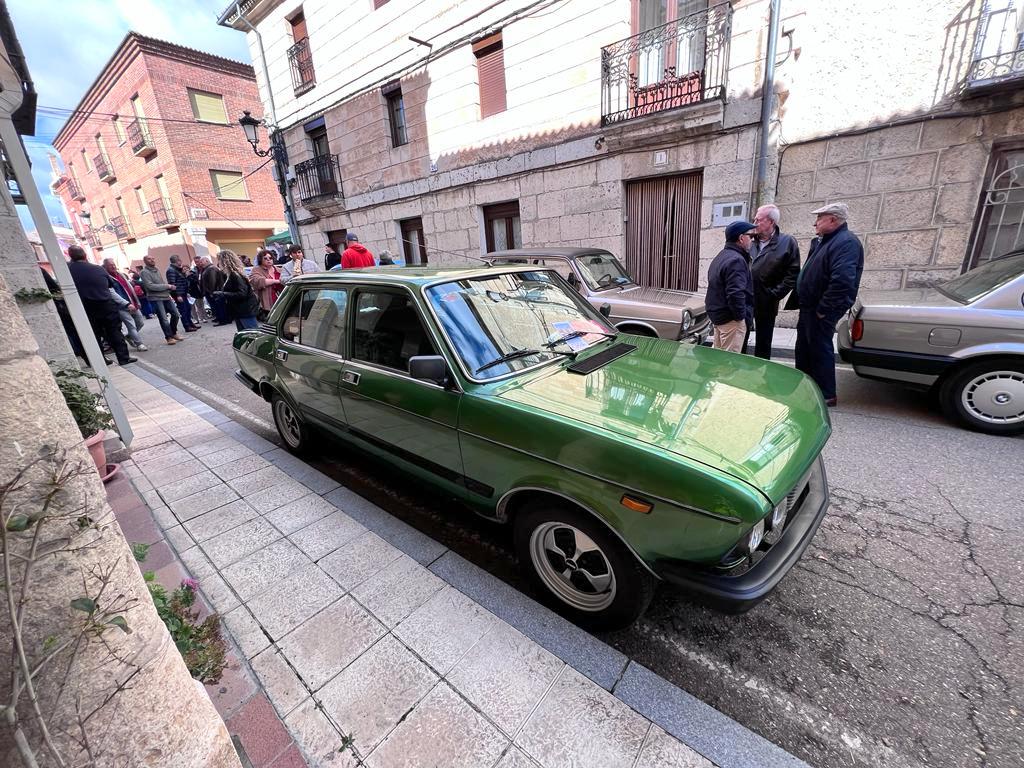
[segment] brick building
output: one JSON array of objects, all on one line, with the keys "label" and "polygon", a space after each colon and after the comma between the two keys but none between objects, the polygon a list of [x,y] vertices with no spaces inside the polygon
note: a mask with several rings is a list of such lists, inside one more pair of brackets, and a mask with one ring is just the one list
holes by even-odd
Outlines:
[{"label": "brick building", "polygon": [[[1024,177],[1024,59],[1018,48],[1024,21],[1011,0],[937,0],[922,14],[918,3],[827,0],[472,0],[435,4],[385,0],[246,0],[226,8],[219,22],[247,33],[263,97],[272,96],[291,162],[302,241],[311,250],[353,228],[371,249],[404,253],[406,261],[455,262],[504,246],[593,245],[618,253],[635,276],[652,285],[693,290],[704,286],[708,263],[722,246],[724,226],[774,198],[783,207],[783,228],[798,235],[806,254],[815,206],[841,199],[851,203],[851,227],[866,243],[866,288],[907,288],[959,272],[1024,241],[1024,195],[1015,179]],[[773,7],[779,32],[761,175],[762,102]],[[359,53],[349,56],[336,41],[357,40]]]},{"label": "brick building", "polygon": [[266,237],[285,227],[281,200],[267,161],[254,155],[236,120],[243,110],[262,113],[252,66],[151,38],[129,32],[53,141],[65,166],[52,185],[64,203],[75,231],[92,246],[94,261],[111,255],[123,266],[140,263],[143,255],[154,254],[162,268],[172,253],[194,258],[226,247],[251,256]]}]

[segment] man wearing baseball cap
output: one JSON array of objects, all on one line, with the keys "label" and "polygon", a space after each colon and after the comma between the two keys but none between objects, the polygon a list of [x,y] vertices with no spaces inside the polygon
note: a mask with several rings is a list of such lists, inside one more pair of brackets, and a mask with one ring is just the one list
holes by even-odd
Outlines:
[{"label": "man wearing baseball cap", "polygon": [[343,253],[341,259],[341,265],[342,269],[369,267],[375,266],[375,261],[371,252],[359,242],[356,234],[350,231],[346,236],[347,247]]},{"label": "man wearing baseball cap", "polygon": [[846,203],[836,202],[811,211],[816,217],[814,227],[818,236],[812,241],[808,256],[798,276],[796,287],[785,308],[799,308],[795,357],[796,367],[813,378],[818,385],[828,406],[833,408],[837,403],[833,337],[837,323],[855,302],[864,266],[863,246],[847,226],[849,211]]},{"label": "man wearing baseball cap", "polygon": [[753,320],[753,282],[751,277],[749,252],[756,225],[746,221],[737,221],[726,226],[726,245],[709,266],[706,308],[709,317],[714,326],[713,348],[743,353],[746,333]]}]

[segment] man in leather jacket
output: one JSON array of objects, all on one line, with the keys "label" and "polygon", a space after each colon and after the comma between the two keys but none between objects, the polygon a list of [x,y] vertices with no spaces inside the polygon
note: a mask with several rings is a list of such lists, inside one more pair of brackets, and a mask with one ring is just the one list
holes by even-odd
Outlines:
[{"label": "man in leather jacket", "polygon": [[751,270],[754,287],[754,303],[755,355],[764,359],[771,359],[772,343],[775,323],[781,301],[794,289],[800,269],[800,252],[796,239],[781,232],[779,227],[780,211],[773,203],[759,207],[753,220],[756,232],[751,251]]}]

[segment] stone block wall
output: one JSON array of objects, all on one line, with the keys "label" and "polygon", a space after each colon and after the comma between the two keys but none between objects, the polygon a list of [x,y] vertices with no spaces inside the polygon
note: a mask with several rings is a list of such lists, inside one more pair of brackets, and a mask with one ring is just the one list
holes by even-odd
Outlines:
[{"label": "stone block wall", "polygon": [[850,227],[865,244],[865,272],[862,285],[869,289],[901,289],[922,286],[930,280],[958,275],[965,266],[989,158],[995,142],[1024,135],[1024,110],[1018,109],[983,116],[926,120],[789,146],[782,153],[776,201],[783,213],[782,228],[798,237],[804,254],[813,235],[813,209],[830,202],[841,201],[850,204]]}]

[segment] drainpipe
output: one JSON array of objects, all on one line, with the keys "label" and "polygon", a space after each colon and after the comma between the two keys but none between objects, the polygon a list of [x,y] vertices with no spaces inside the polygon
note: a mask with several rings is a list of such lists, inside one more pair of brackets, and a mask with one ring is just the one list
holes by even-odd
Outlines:
[{"label": "drainpipe", "polygon": [[757,207],[771,201],[767,197],[773,188],[767,181],[770,125],[774,99],[774,84],[781,0],[769,0],[769,23],[764,78],[762,86],[762,101],[760,121],[760,132],[755,182],[755,202]]},{"label": "drainpipe", "polygon": [[[109,383],[109,375],[103,356],[79,295],[71,276],[63,253],[57,240],[41,197],[36,187],[29,162],[19,136],[10,116],[3,113],[0,117],[0,136],[20,190],[28,207],[42,244],[62,293],[74,326],[78,333],[88,361],[94,373]],[[118,433],[125,446],[130,446],[134,435],[118,392],[113,386],[107,385],[104,390],[104,397]]]},{"label": "drainpipe", "polygon": [[232,12],[256,37],[269,100],[270,114],[270,124],[268,128],[268,139],[272,145],[280,145],[273,155],[278,177],[279,191],[284,201],[284,210],[292,242],[301,244],[300,235],[294,217],[294,202],[292,190],[287,179],[288,164],[283,137],[277,127],[276,107],[264,48],[261,35],[242,12],[240,0],[236,0],[235,5],[223,13],[218,20],[218,25],[231,28],[227,21]]}]

